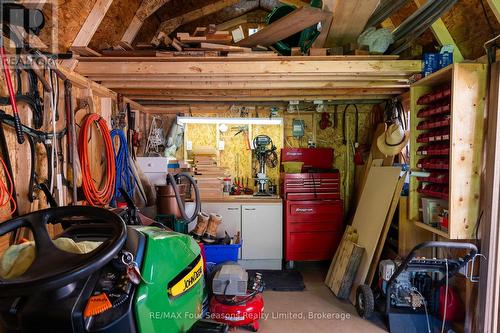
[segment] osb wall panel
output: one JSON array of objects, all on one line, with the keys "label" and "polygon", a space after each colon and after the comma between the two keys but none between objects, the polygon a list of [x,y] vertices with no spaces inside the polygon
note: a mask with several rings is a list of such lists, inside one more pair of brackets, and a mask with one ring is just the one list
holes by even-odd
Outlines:
[{"label": "osb wall panel", "polygon": [[[309,112],[295,113],[285,113],[285,147],[299,147],[306,148],[309,138],[315,142],[317,147],[326,148],[333,148],[334,152],[334,160],[333,167],[339,170],[341,177],[341,195],[344,200],[345,207],[345,211],[349,211],[354,185],[353,145],[355,136],[355,116],[353,107],[349,107],[346,114],[346,134],[349,145],[343,145],[343,121],[342,117],[345,106],[340,104],[337,109],[337,128],[333,128],[334,122],[333,106],[329,106],[326,110],[330,115],[331,126],[323,130],[320,128],[319,123],[321,119],[321,114]],[[358,105],[359,114],[358,131],[360,144],[370,144],[370,138],[372,126],[370,120],[372,105]],[[300,140],[292,138],[292,125],[293,119],[302,119],[305,123],[305,136]],[[316,123],[316,130],[314,135],[313,127],[313,123]]]},{"label": "osb wall panel", "polygon": [[156,32],[160,23],[160,21],[156,15],[153,15],[146,19],[138,33],[134,41],[134,43],[150,43]]},{"label": "osb wall panel", "polygon": [[[252,125],[250,131],[250,140],[260,134],[269,135],[278,148],[278,156],[281,147],[299,147],[306,148],[309,139],[316,142],[317,147],[334,148],[334,158],[333,167],[340,171],[342,186],[341,193],[344,200],[346,212],[350,208],[350,204],[354,187],[354,179],[353,146],[355,135],[355,123],[354,108],[350,107],[346,115],[346,133],[349,145],[343,145],[342,116],[345,105],[339,105],[337,109],[337,128],[333,128],[333,105],[325,109],[330,115],[332,126],[322,130],[319,125],[321,114],[310,111],[304,111],[291,113],[285,112],[279,113],[284,120],[284,125]],[[255,171],[252,167],[252,153],[247,148],[243,134],[235,135],[239,128],[233,125],[229,127],[229,131],[220,134],[220,140],[225,141],[225,149],[220,152],[220,165],[228,169],[233,177],[252,178]],[[215,125],[199,125],[189,124],[187,139],[193,141],[193,148],[198,144],[216,147],[216,132]],[[359,115],[359,144],[371,144],[371,115],[372,105],[358,105]],[[305,136],[299,140],[292,137],[292,125],[293,119],[300,119],[305,121]],[[275,182],[279,177],[279,169],[268,169],[269,177]],[[248,115],[253,118],[258,112],[262,116],[267,109],[257,109],[257,113]],[[214,114],[197,114],[193,116],[205,116],[210,117],[221,116]],[[182,158],[182,153],[177,156]]]},{"label": "osb wall panel", "polygon": [[[217,126],[214,124],[187,124],[187,134],[186,139],[192,142],[192,146],[194,150],[199,147],[211,147],[216,148],[217,146],[216,136],[217,130]],[[190,151],[188,155],[191,159],[192,157]]]},{"label": "osb wall panel", "polygon": [[[52,0],[52,3],[57,4],[57,14],[58,28],[57,35],[59,47],[59,52],[65,52],[68,50],[94,5],[97,0],[88,0],[84,1],[78,0]],[[53,24],[53,19],[52,10],[54,7],[50,5],[44,5],[44,13],[46,20],[46,26],[42,29],[40,37],[44,43],[51,46],[51,35]]]},{"label": "osb wall panel", "polygon": [[[24,214],[48,207],[45,197],[41,191],[34,191],[35,198],[32,203],[28,197],[29,190],[32,185],[29,178],[32,163],[30,150],[30,146],[27,140],[22,144],[18,144],[14,129],[7,125],[3,125],[6,137],[13,173],[13,178],[16,191],[19,214]],[[90,90],[73,86],[72,93],[74,110],[76,110],[79,100],[90,100],[93,112],[100,114],[111,126],[110,118],[117,105],[112,101],[111,108],[103,108],[103,99],[108,99],[112,97],[95,94]],[[97,128],[93,128],[89,144],[89,157],[91,161],[94,181],[98,187],[104,177],[103,146]],[[46,150],[40,143],[36,147],[36,183],[47,182],[47,171],[49,167]],[[66,121],[64,109],[64,87],[63,82],[59,80],[60,97],[58,110],[60,117],[56,124],[56,130],[61,132],[66,126]],[[18,103],[20,117],[23,124],[32,127],[32,111],[22,103]],[[44,114],[44,124],[40,130],[47,132],[52,131],[52,126],[49,122],[50,114],[46,106]],[[10,205],[0,206],[0,222],[10,219]],[[63,154],[65,162],[67,159],[67,137],[64,137],[59,147],[59,151]],[[4,84],[3,72],[0,72],[0,96],[7,96],[8,92]],[[64,187],[63,191],[65,200],[64,204],[69,204],[71,200],[71,188]],[[0,237],[0,255],[8,244],[8,237]],[[78,125],[88,111],[79,111],[75,118]],[[12,115],[12,107],[2,105],[1,110]],[[27,78],[23,73],[23,93],[27,92]],[[68,177],[67,165],[65,164],[60,167],[65,177]],[[5,174],[0,167],[0,176],[2,181],[6,182]],[[40,86],[40,94],[44,94]]]},{"label": "osb wall panel", "polygon": [[[242,179],[249,179],[249,183],[253,176],[251,168],[252,160],[252,153],[249,147],[249,140],[251,140],[248,135],[249,125],[231,125],[226,133],[220,133],[220,140],[225,142],[225,149],[220,152],[220,165],[227,168],[233,179],[235,178]],[[244,129],[247,131],[237,134],[240,129]]]},{"label": "osb wall panel", "polygon": [[[465,59],[476,59],[485,54],[483,47],[484,43],[497,35],[500,31],[500,25],[490,8],[486,0],[463,0],[459,0],[457,4],[448,13],[443,16],[443,20],[458,47],[463,55]],[[483,1],[486,12],[486,16],[481,5],[481,1]],[[492,25],[493,31],[489,28],[487,18]]]},{"label": "osb wall panel", "polygon": [[[397,27],[407,18],[415,12],[418,8],[413,0],[411,0],[406,3],[401,9],[396,12],[390,17],[395,27]],[[434,45],[438,45],[434,37],[434,36],[430,30],[426,30],[418,39],[417,37],[416,43],[422,45],[425,51],[434,52]]]},{"label": "osb wall panel", "polygon": [[112,46],[113,42],[121,40],[122,37],[128,27],[141,3],[141,0],[114,0],[89,45],[92,49],[99,50]]},{"label": "osb wall panel", "polygon": [[[242,179],[246,185],[247,178],[250,185],[257,169],[258,165],[252,155],[252,151],[249,148],[250,142],[258,135],[269,135],[277,148],[278,158],[281,148],[283,148],[282,139],[282,126],[278,125],[228,125],[228,131],[224,133],[219,133],[219,140],[224,141],[225,148],[219,152],[219,166],[226,168],[233,179],[235,178]],[[217,126],[210,124],[188,124],[186,140],[191,141],[194,149],[198,146],[205,146],[217,148]],[[279,170],[277,166],[276,168],[268,168],[268,177],[276,184],[279,177]],[[241,129],[245,129],[246,133],[242,132],[237,134]],[[188,152],[188,158],[192,157],[191,152]]]}]

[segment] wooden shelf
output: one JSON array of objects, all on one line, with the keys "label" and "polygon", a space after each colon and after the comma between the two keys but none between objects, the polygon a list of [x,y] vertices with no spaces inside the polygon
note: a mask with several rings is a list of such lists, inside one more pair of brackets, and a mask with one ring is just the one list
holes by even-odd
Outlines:
[{"label": "wooden shelf", "polygon": [[437,86],[452,82],[451,81],[452,79],[453,66],[455,66],[452,64],[434,73],[433,73],[426,77],[412,84],[413,87],[426,86]]},{"label": "wooden shelf", "polygon": [[[448,162],[449,169],[438,171],[448,173],[448,198],[449,227],[447,233],[441,230],[420,222],[423,218],[421,209],[422,203],[422,198],[428,196],[418,191],[423,182],[415,177],[410,178],[409,207],[409,220],[420,228],[449,239],[469,239],[473,236],[479,212],[481,174],[484,139],[484,108],[486,89],[486,65],[478,63],[457,63],[442,69],[411,85],[410,90],[411,103],[410,120],[410,145],[411,149],[410,164],[411,170],[423,171],[419,166],[419,160],[424,157],[417,154],[419,148],[430,144],[416,141],[418,137],[429,130],[418,126],[419,122],[438,120],[439,116],[430,115],[427,119],[417,117],[418,112],[429,106],[417,104],[422,96],[446,86],[451,87],[449,137],[449,156],[442,155],[441,159]],[[424,169],[431,172],[435,165],[430,164]],[[434,183],[430,180],[428,186]]]},{"label": "wooden shelf", "polygon": [[440,236],[446,238],[450,238],[449,233],[426,224],[418,221],[413,221],[416,226],[420,228],[424,229]]}]

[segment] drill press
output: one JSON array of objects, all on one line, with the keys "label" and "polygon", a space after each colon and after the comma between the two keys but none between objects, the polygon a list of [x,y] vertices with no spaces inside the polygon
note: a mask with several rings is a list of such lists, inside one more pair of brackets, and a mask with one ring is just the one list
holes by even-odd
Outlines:
[{"label": "drill press", "polygon": [[268,184],[270,179],[266,176],[266,166],[273,168],[277,166],[277,158],[276,147],[273,143],[271,138],[266,135],[257,135],[253,141],[253,145],[255,156],[259,164],[259,168],[256,174],[255,178],[258,185],[258,191],[253,195],[258,196],[269,196],[271,195],[268,190]]}]

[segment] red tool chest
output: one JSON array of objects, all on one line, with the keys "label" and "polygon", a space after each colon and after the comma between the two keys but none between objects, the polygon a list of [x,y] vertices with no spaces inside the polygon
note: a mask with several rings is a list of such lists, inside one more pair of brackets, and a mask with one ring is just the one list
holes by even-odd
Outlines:
[{"label": "red tool chest", "polygon": [[[296,156],[306,156],[307,169],[310,172],[295,174],[281,174],[281,194],[284,200],[285,235],[285,261],[324,260],[328,260],[332,258],[343,234],[343,203],[340,197],[340,172],[331,169],[327,173],[326,166],[331,166],[333,161],[333,149],[296,149],[284,150],[282,152],[282,162],[289,161],[297,161]],[[331,160],[325,164],[325,157]],[[311,172],[316,170],[320,172]]]}]

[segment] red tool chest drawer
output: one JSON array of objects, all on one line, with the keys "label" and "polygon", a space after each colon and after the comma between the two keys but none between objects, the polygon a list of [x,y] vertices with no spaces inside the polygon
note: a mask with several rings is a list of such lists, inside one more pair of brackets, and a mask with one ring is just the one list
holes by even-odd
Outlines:
[{"label": "red tool chest drawer", "polygon": [[313,231],[311,232],[291,232],[288,236],[285,256],[287,260],[326,260],[332,258],[342,238],[342,231],[332,231],[324,232]]},{"label": "red tool chest drawer", "polygon": [[294,260],[327,260],[331,259],[339,243],[343,233],[343,204],[342,200],[332,200],[298,201],[286,200],[284,205],[285,213],[285,260],[289,261]]},{"label": "red tool chest drawer", "polygon": [[287,211],[286,214],[287,218],[290,223],[316,223],[320,222],[331,223],[335,225],[342,223],[342,200],[334,200],[330,201],[322,200],[320,201],[286,201],[286,207]]}]

